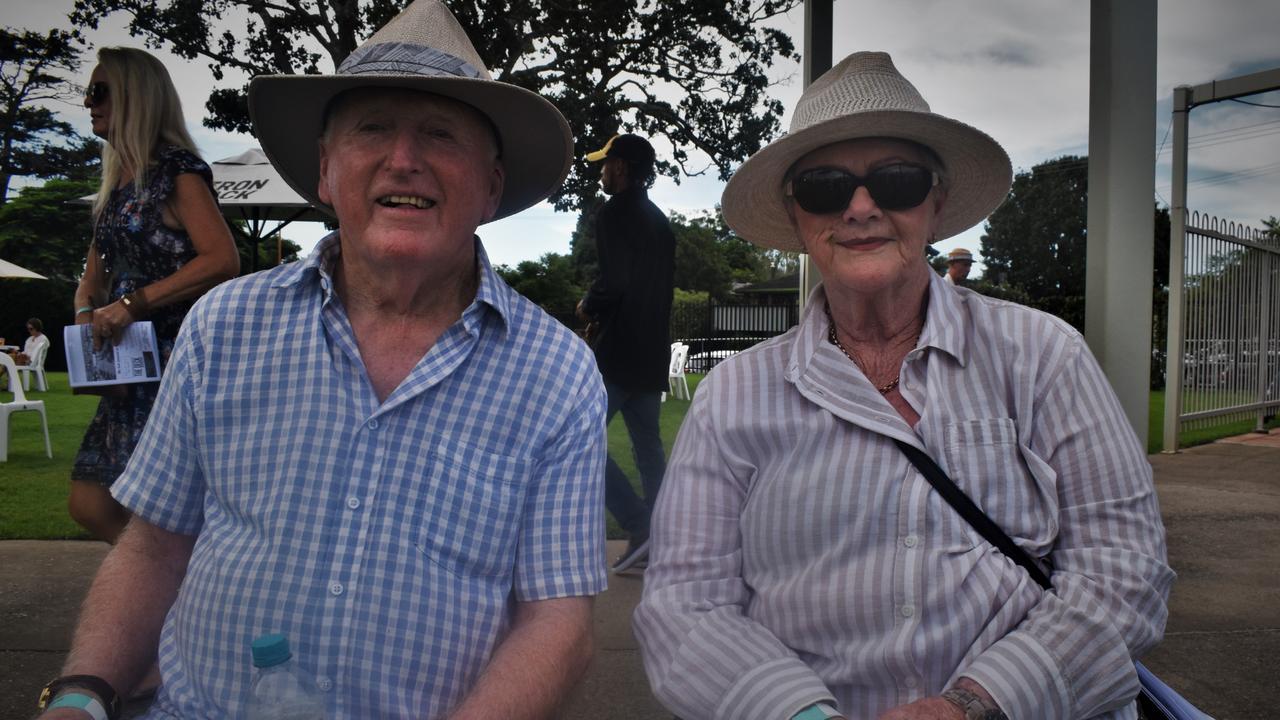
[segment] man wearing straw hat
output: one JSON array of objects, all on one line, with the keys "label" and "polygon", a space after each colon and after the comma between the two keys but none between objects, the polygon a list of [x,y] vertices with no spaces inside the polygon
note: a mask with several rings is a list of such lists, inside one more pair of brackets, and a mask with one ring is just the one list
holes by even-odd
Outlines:
[{"label": "man wearing straw hat", "polygon": [[948,253],[947,260],[947,271],[943,278],[946,283],[954,286],[963,285],[971,270],[973,262],[973,254],[965,248],[955,248]]},{"label": "man wearing straw hat", "polygon": [[[299,665],[324,696],[329,717],[530,718],[550,716],[583,671],[591,653],[591,596],[604,589],[602,494],[605,394],[589,349],[569,331],[501,282],[474,233],[479,224],[518,212],[548,196],[568,172],[572,141],[565,118],[542,97],[491,79],[455,17],[435,0],[417,0],[350,55],[333,76],[259,76],[250,87],[250,107],[263,149],[293,188],[336,217],[340,226],[304,261],[228,283],[201,301],[188,318],[139,450],[112,493],[136,515],[94,582],[65,672],[51,690],[55,702],[110,711],[158,655],[163,682],[149,717],[243,717],[251,685],[250,641],[266,633],[284,633]],[[268,339],[249,356],[240,349],[246,336]]]}]

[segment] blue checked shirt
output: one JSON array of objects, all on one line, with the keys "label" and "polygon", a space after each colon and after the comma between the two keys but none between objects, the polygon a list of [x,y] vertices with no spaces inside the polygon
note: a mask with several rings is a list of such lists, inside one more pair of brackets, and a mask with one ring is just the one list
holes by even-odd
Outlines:
[{"label": "blue checked shirt", "polygon": [[184,583],[165,621],[159,650],[164,686],[148,717],[219,718],[242,716],[252,677],[250,641],[263,633],[282,632],[289,638],[296,663],[317,680],[332,718],[442,717],[466,695],[510,629],[515,602],[596,594],[605,587],[603,536],[604,391],[589,350],[577,337],[498,279],[477,239],[479,284],[476,299],[385,401],[377,402],[332,279],[339,252],[336,234],[327,237],[307,260],[226,283],[202,298],[186,320],[146,430],[126,472],[111,490],[119,501],[142,518],[171,532],[198,535]]}]

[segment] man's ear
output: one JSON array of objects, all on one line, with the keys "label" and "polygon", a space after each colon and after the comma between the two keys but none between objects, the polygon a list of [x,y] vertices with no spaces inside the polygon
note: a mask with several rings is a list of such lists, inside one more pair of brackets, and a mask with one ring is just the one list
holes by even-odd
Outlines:
[{"label": "man's ear", "polygon": [[489,193],[484,215],[482,222],[487,222],[493,218],[496,213],[502,198],[505,185],[505,168],[501,159],[495,159],[490,181]]},{"label": "man's ear", "polygon": [[320,200],[326,204],[332,206],[332,196],[329,190],[327,178],[329,165],[327,150],[324,142],[322,139],[317,142],[319,158],[319,173],[317,183],[317,194]]}]

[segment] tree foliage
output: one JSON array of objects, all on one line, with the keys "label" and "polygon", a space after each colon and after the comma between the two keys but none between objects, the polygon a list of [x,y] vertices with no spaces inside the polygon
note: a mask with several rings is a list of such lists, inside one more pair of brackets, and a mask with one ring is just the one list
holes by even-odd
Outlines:
[{"label": "tree foliage", "polygon": [[1087,158],[1065,156],[1035,166],[1028,172],[1020,172],[1015,176],[1008,198],[989,216],[985,234],[981,237],[983,259],[988,277],[1019,288],[1033,297],[1083,295],[1085,277],[1087,177],[1088,173]]},{"label": "tree foliage", "polygon": [[[1009,297],[1026,296],[1032,306],[1058,316],[1083,330],[1087,238],[1088,158],[1075,156],[1065,156],[1036,165],[1028,172],[1018,172],[1006,201],[989,217],[981,242],[986,293]],[[1153,204],[1154,220],[1152,290],[1167,287],[1170,222],[1168,209]]]},{"label": "tree foliage", "polygon": [[56,350],[48,355],[47,368],[57,370],[65,367],[61,345],[62,325],[72,322],[72,300],[76,285],[82,272],[92,230],[89,206],[69,202],[95,191],[96,183],[89,180],[70,180],[54,179],[41,186],[24,187],[8,202],[0,207],[0,257],[46,276],[49,280],[0,279],[0,335],[12,339],[26,337],[22,324],[30,317],[39,317],[44,321],[46,334],[53,340]]},{"label": "tree foliage", "polygon": [[[544,95],[559,107],[574,128],[577,157],[598,147],[621,128],[669,140],[670,153],[660,153],[659,171],[675,178],[716,169],[721,178],[778,132],[782,106],[771,94],[767,69],[778,60],[798,57],[791,38],[765,22],[799,5],[799,0],[697,0],[669,3],[641,0],[550,0],[536,3],[501,0],[459,0],[449,5],[495,77]],[[216,80],[224,80],[228,71],[246,75],[331,73],[359,43],[406,5],[406,0],[341,0],[314,3],[231,0],[209,3],[180,0],[76,0],[71,20],[79,26],[96,28],[101,19],[116,12],[130,15],[129,31],[154,46],[167,46],[180,57],[206,59]],[[207,102],[207,126],[234,131],[250,132],[245,85],[215,88]],[[553,200],[559,210],[584,206],[595,193],[595,170],[577,164]]]},{"label": "tree foliage", "polygon": [[[735,236],[725,223],[717,207],[716,212],[691,218],[672,212],[669,217],[676,240],[674,281],[677,298],[698,298],[694,302],[704,306],[709,298],[721,301],[728,299],[734,284],[760,282],[794,271],[798,266],[798,254],[759,248]],[[596,278],[598,271],[595,233],[595,215],[604,199],[597,195],[589,204],[589,210],[581,213],[571,241],[570,254],[547,253],[536,261],[525,261],[513,268],[502,266],[497,269],[506,282],[549,312],[570,324],[576,304]]]},{"label": "tree foliage", "polygon": [[16,196],[0,208],[0,257],[51,278],[74,282],[80,279],[93,230],[89,206],[73,202],[96,191],[98,184],[90,180],[72,180],[54,179],[41,186],[22,187]]},{"label": "tree foliage", "polygon": [[546,253],[536,261],[523,261],[514,268],[499,266],[495,269],[502,278],[518,292],[532,300],[549,313],[571,327],[575,327],[574,313],[577,303],[585,294],[585,286],[577,280],[571,256],[555,253]]},{"label": "tree foliage", "polygon": [[78,101],[78,88],[65,77],[79,69],[78,35],[60,29],[42,33],[0,28],[0,204],[6,203],[10,180],[13,176],[86,178],[94,175],[99,146],[95,140],[78,135],[67,122],[59,120],[55,112],[46,107],[45,103]]}]

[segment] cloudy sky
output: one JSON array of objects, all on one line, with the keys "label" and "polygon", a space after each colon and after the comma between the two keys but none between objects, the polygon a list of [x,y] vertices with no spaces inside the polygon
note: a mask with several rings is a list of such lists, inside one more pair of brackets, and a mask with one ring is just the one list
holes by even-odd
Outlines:
[{"label": "cloudy sky", "polygon": [[[906,0],[876,3],[835,0],[834,57],[860,50],[889,51],[901,72],[917,86],[934,111],[977,126],[1003,143],[1018,170],[1067,154],[1088,154],[1089,3],[1084,0]],[[1161,0],[1158,10],[1156,131],[1150,141],[1161,150],[1156,171],[1156,199],[1166,203],[1170,197],[1171,89],[1280,67],[1280,3],[1275,0]],[[1189,207],[1251,225],[1280,211],[1280,109],[1225,102],[1192,110]],[[513,265],[549,252],[567,252],[576,216],[543,205],[481,229],[493,261]],[[190,126],[206,160],[235,155],[255,144],[250,136],[210,131],[198,124],[212,80],[205,64],[156,51],[168,64],[181,93]],[[693,216],[715,206],[724,185],[713,178],[692,178],[679,185],[662,179],[650,195],[660,207]],[[7,0],[4,25],[35,30],[66,26],[71,0]],[[779,65],[772,72],[779,82],[776,91],[790,112],[801,91],[800,67]],[[124,16],[114,16],[87,37],[95,45],[140,43],[126,34]],[[309,248],[322,233],[320,226],[303,223],[285,230],[285,235]],[[981,227],[939,244],[942,251],[960,245],[978,250]],[[63,116],[88,134],[87,111],[69,106]],[[800,43],[802,10],[798,9],[783,24]],[[1280,107],[1280,91],[1246,98],[1252,102]],[[92,55],[87,52],[82,81],[92,69]]]}]

